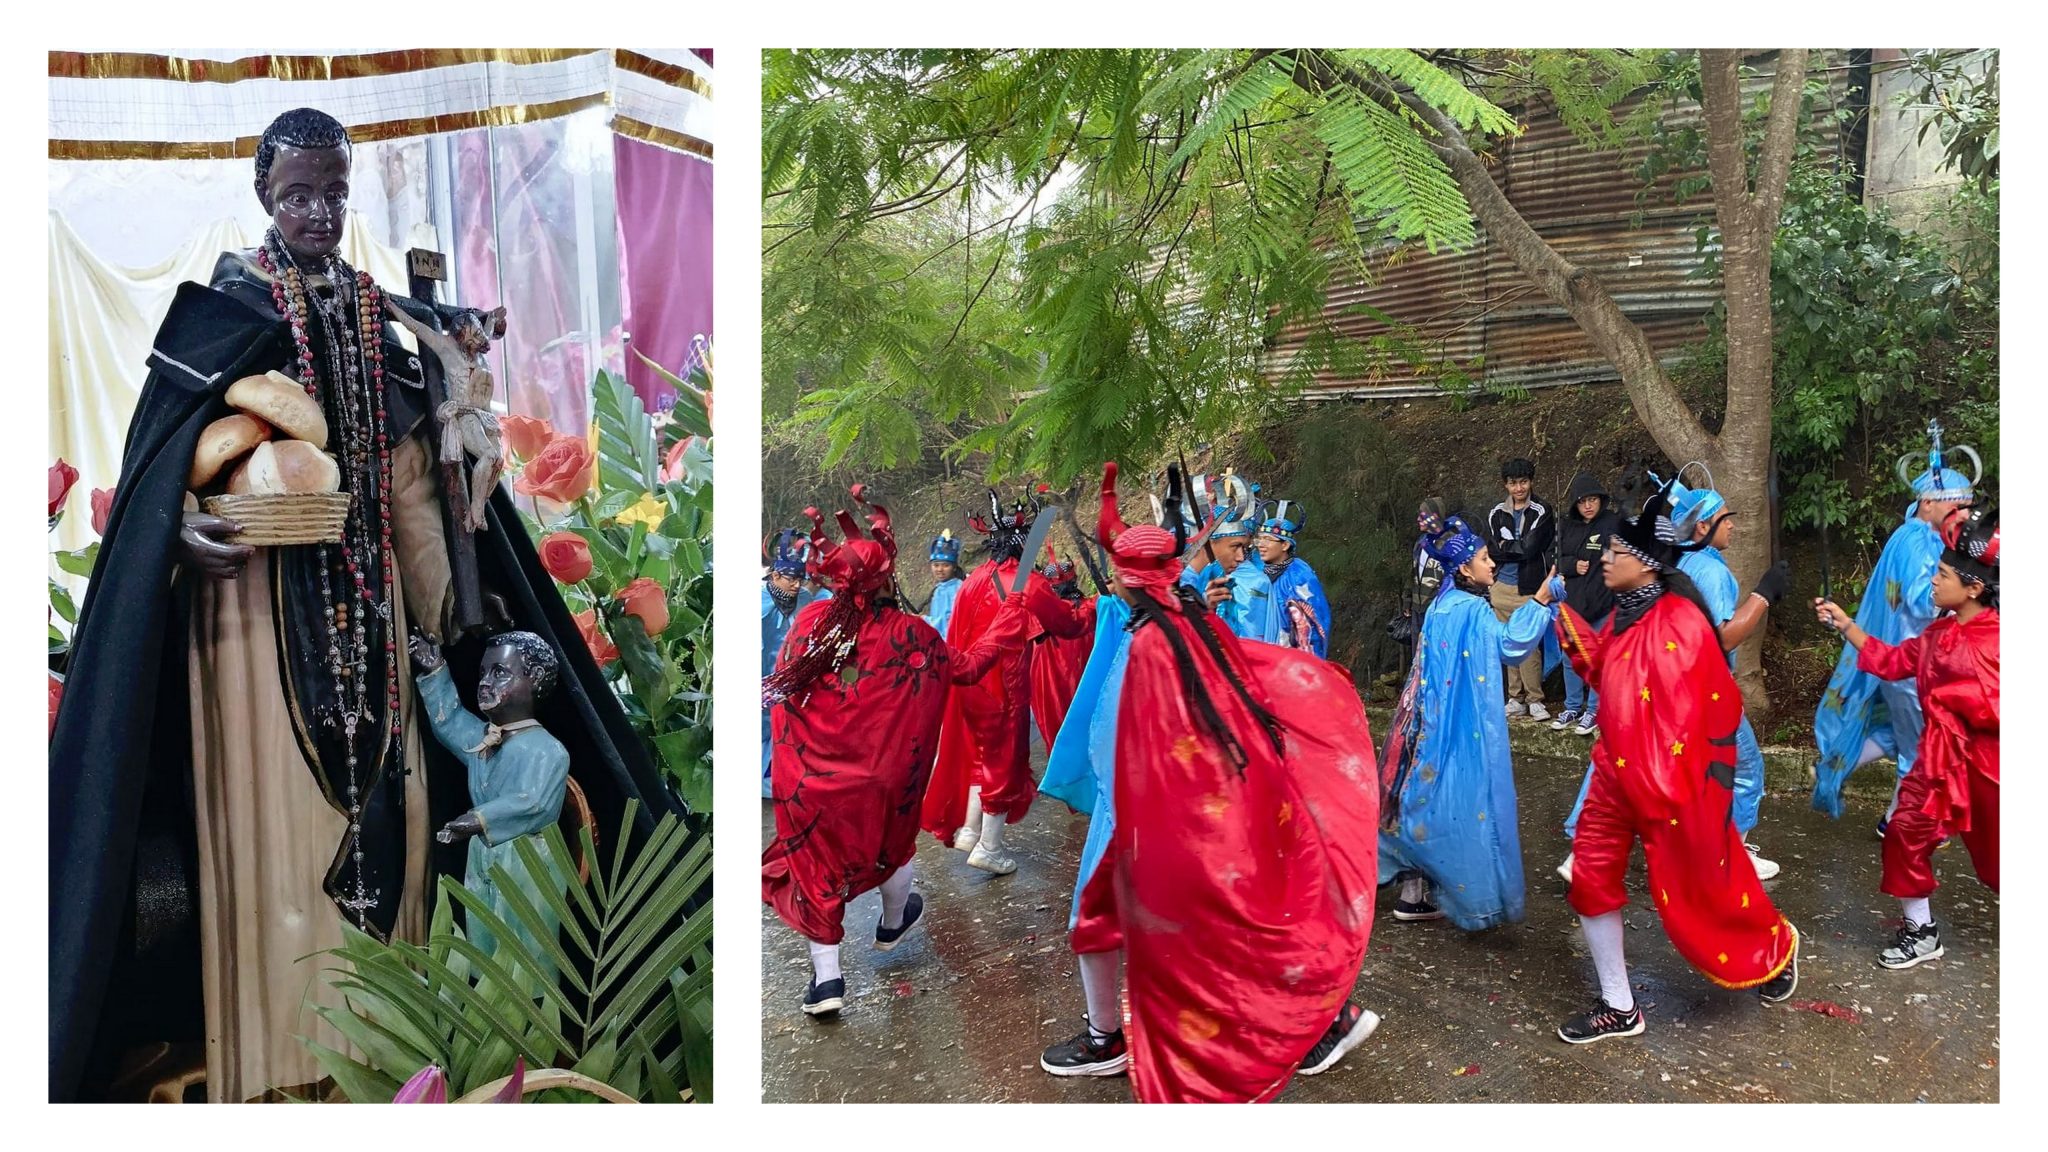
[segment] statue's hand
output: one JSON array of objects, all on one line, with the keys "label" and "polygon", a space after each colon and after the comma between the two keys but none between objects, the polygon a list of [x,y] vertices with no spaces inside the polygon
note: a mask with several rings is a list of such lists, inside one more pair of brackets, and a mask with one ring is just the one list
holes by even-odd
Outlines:
[{"label": "statue's hand", "polygon": [[479,835],[484,831],[481,819],[473,812],[468,812],[448,822],[436,835],[436,840],[443,844],[450,844]]},{"label": "statue's hand", "polygon": [[423,673],[430,673],[444,666],[445,661],[440,648],[422,633],[414,632],[409,640],[408,647],[410,656],[415,666]]},{"label": "statue's hand", "polygon": [[227,542],[225,538],[241,532],[241,526],[229,520],[202,512],[185,512],[179,538],[190,562],[211,577],[219,579],[233,579],[239,576],[254,551],[253,546]]}]

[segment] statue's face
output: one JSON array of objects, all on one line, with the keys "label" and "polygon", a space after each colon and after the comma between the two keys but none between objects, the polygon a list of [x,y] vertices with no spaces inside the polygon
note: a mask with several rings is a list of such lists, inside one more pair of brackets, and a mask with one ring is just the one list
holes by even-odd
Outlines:
[{"label": "statue's face", "polygon": [[342,148],[301,149],[280,145],[274,158],[262,199],[286,247],[299,259],[323,260],[340,245],[349,190],[349,152]]},{"label": "statue's face", "polygon": [[514,647],[507,645],[494,645],[486,649],[482,659],[477,696],[478,706],[491,721],[501,723],[531,718],[534,710],[534,685],[523,655]]}]

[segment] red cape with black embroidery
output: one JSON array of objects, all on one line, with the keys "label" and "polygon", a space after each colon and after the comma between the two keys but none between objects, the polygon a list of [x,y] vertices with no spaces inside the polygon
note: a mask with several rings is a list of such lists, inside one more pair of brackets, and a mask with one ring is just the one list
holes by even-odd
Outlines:
[{"label": "red cape with black embroidery", "polygon": [[[835,599],[811,603],[797,615],[783,649],[770,692],[787,696],[773,704],[771,777],[776,834],[762,856],[762,895],[782,920],[803,937],[823,945],[841,942],[845,904],[890,877],[914,855],[919,807],[930,772],[942,712],[951,684],[980,677],[1005,656],[1023,647],[1027,616],[1020,601],[996,611],[971,651],[954,651],[923,620],[877,600],[891,585],[894,547],[885,513],[877,505],[870,517],[877,541],[860,540],[849,516],[839,515],[849,541],[835,549],[824,541],[821,519],[812,514],[818,567],[837,586]],[[835,661],[834,656],[851,639],[850,651]]]},{"label": "red cape with black embroidery", "polygon": [[1092,939],[1124,947],[1127,1040],[1134,1094],[1142,1102],[1272,1100],[1330,1024],[1356,980],[1371,928],[1376,876],[1378,789],[1364,707],[1344,670],[1304,652],[1240,641],[1201,607],[1179,601],[1174,587],[1181,566],[1172,534],[1148,524],[1125,530],[1115,510],[1114,465],[1105,468],[1102,539],[1114,557],[1122,582],[1140,595],[1117,719],[1114,834],[1083,901],[1086,917],[1114,920],[1109,932],[1094,924]]},{"label": "red cape with black embroidery", "polygon": [[1651,900],[1679,954],[1711,980],[1726,987],[1751,988],[1775,977],[1791,959],[1795,935],[1764,891],[1730,817],[1736,730],[1741,720],[1741,700],[1713,627],[1697,605],[1668,591],[1619,633],[1620,609],[1597,631],[1568,606],[1561,606],[1558,629],[1566,654],[1600,696],[1600,734],[1593,748],[1594,775],[1574,840],[1570,904],[1589,918],[1618,910],[1628,902],[1623,884],[1633,840],[1643,842]]},{"label": "red cape with black embroidery", "polygon": [[[1034,644],[1006,654],[978,678],[958,684],[947,702],[938,745],[938,759],[923,801],[922,827],[948,845],[967,818],[969,787],[980,786],[982,810],[1016,824],[1028,811],[1038,791],[1029,764]],[[958,594],[945,642],[961,652],[975,646],[1009,600],[1023,599],[1025,609],[1047,630],[1062,636],[1074,628],[1074,610],[1055,593],[1046,577],[1033,570],[1022,594],[1012,592],[1019,562],[1007,560],[982,564],[966,578]]]}]

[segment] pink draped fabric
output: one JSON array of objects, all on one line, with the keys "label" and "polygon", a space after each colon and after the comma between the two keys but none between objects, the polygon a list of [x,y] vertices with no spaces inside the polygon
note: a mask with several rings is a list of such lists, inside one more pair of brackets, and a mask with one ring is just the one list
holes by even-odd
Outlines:
[{"label": "pink draped fabric", "polygon": [[[622,268],[626,286],[625,317],[632,348],[672,372],[683,373],[693,337],[712,335],[712,164],[699,158],[618,135],[613,142]],[[627,379],[650,408],[665,408],[673,402],[674,389],[636,356],[627,355]]]}]

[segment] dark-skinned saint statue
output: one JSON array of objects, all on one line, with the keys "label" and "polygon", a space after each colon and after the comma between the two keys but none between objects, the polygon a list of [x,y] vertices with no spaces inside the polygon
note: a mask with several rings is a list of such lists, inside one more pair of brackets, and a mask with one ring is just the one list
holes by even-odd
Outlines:
[{"label": "dark-skinned saint statue", "polygon": [[[313,1009],[346,1006],[317,973],[349,924],[378,939],[424,940],[436,875],[462,875],[464,846],[436,844],[433,832],[471,810],[464,763],[426,735],[406,654],[409,631],[442,648],[456,683],[474,684],[487,641],[455,627],[447,508],[422,355],[402,344],[387,302],[436,330],[452,322],[454,309],[388,294],[341,258],[352,152],[344,126],[321,112],[301,108],[278,117],[260,139],[253,186],[273,224],[258,249],[222,254],[209,285],[182,284],[151,349],[148,377],[130,423],[119,484],[74,638],[67,690],[51,743],[50,916],[51,1099],[134,1098],[203,1050],[207,1099],[231,1102],[311,1089],[321,1074],[302,1038],[344,1051],[347,1043]],[[192,509],[186,480],[201,430],[230,412],[223,395],[235,381],[274,370],[300,383],[324,411],[349,510],[339,542],[259,548],[233,542],[240,526]],[[643,817],[675,807],[535,554],[507,494],[492,491],[475,542],[480,590],[494,629],[530,632],[560,655],[559,685],[533,714],[562,744],[603,831],[615,834],[627,799],[641,800]]]}]

